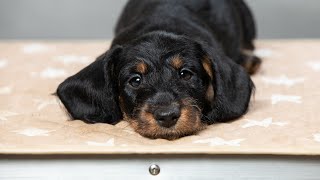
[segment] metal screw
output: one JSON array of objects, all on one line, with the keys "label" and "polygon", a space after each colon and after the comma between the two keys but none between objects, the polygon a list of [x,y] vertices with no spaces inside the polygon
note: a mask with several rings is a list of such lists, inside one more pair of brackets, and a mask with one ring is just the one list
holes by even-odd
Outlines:
[{"label": "metal screw", "polygon": [[155,176],[159,174],[160,172],[160,167],[158,165],[154,164],[150,166],[149,169],[150,174]]}]

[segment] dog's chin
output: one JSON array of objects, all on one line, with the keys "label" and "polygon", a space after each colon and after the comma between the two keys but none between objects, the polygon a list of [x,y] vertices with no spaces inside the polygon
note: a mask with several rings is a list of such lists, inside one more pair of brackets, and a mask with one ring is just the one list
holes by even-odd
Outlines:
[{"label": "dog's chin", "polygon": [[201,121],[200,115],[201,114],[198,109],[191,106],[187,106],[181,109],[181,115],[176,124],[169,128],[163,127],[158,124],[154,118],[152,114],[142,110],[140,113],[139,118],[135,119],[129,118],[125,118],[130,124],[136,132],[145,137],[152,139],[163,139],[172,140],[180,138],[186,136],[195,134],[202,130],[206,127]]}]

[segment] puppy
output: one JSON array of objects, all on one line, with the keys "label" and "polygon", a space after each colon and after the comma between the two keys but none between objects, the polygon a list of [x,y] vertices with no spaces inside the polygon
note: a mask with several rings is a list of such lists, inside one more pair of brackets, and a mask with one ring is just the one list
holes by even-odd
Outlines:
[{"label": "puppy", "polygon": [[148,138],[156,138],[173,139],[197,133],[208,125],[218,122],[225,122],[240,117],[246,112],[254,86],[248,74],[256,72],[261,63],[260,59],[251,54],[254,49],[255,27],[251,13],[245,3],[241,0],[130,0],[124,9],[116,27],[115,36],[110,49],[99,57],[94,62],[60,84],[56,93],[72,117],[90,123],[102,123],[115,124],[123,119],[129,122],[136,132]]}]

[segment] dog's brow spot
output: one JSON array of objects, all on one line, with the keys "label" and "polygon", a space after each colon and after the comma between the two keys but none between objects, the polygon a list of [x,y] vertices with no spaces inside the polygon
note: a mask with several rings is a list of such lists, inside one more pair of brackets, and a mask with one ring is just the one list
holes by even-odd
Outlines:
[{"label": "dog's brow spot", "polygon": [[213,78],[213,74],[212,70],[211,63],[208,57],[204,57],[203,62],[202,60],[202,64],[205,70],[210,77],[212,80]]},{"label": "dog's brow spot", "polygon": [[183,63],[182,59],[178,56],[175,56],[171,61],[170,65],[171,64],[175,69],[180,69],[182,67]]},{"label": "dog's brow spot", "polygon": [[147,71],[147,64],[143,63],[145,62],[141,62],[137,64],[136,67],[137,72],[142,73],[140,74],[145,74]]}]

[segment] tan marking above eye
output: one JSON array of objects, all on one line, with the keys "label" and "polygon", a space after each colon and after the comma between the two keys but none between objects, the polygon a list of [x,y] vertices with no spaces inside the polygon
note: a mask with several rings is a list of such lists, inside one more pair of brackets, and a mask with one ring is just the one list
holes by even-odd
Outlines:
[{"label": "tan marking above eye", "polygon": [[205,70],[212,80],[213,78],[212,66],[210,60],[207,56],[205,57],[204,58],[202,62],[202,64]]},{"label": "tan marking above eye", "polygon": [[145,62],[141,62],[137,64],[136,67],[137,72],[142,73],[140,74],[145,74],[147,71],[147,64],[143,63]]},{"label": "tan marking above eye", "polygon": [[181,68],[183,64],[183,60],[178,56],[180,55],[178,55],[174,57],[173,58],[170,63],[171,64],[173,68],[178,69],[180,69]]}]

